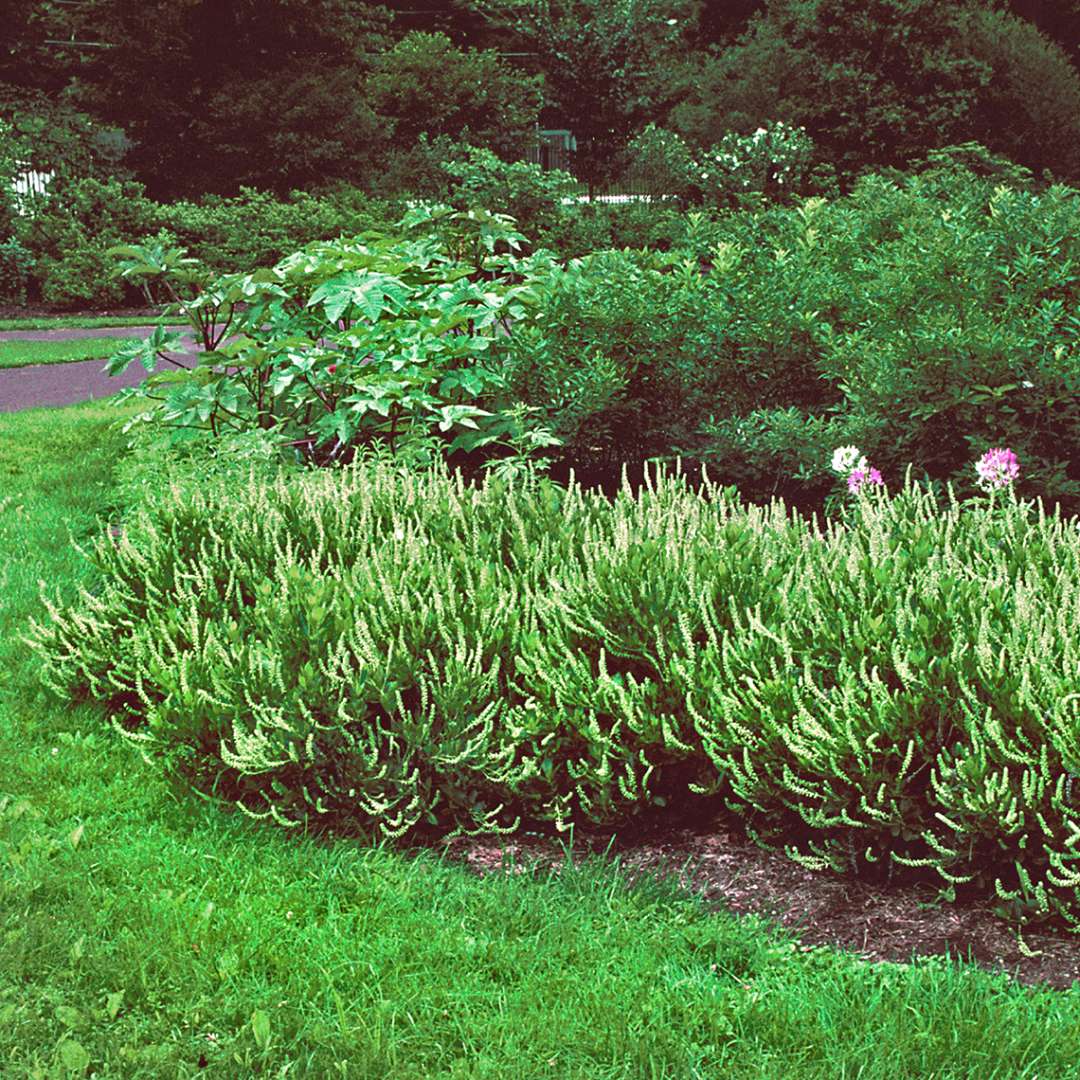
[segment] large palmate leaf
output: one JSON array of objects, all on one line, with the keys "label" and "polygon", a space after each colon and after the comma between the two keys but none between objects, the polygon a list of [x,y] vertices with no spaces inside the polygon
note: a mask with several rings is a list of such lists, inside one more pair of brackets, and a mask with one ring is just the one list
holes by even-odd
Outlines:
[{"label": "large palmate leaf", "polygon": [[406,284],[396,277],[375,271],[351,271],[335,276],[318,287],[307,301],[308,308],[321,305],[327,319],[332,322],[337,323],[349,308],[356,307],[371,321],[378,320],[385,311],[395,313],[401,310],[410,294],[410,290]]}]

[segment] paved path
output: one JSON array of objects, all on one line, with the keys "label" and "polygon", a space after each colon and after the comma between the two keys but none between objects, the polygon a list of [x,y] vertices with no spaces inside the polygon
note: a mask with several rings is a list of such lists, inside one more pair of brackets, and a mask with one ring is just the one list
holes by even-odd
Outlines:
[{"label": "paved path", "polygon": [[[134,363],[122,375],[110,376],[104,373],[105,359],[35,365],[0,370],[0,412],[12,412],[29,408],[63,406],[90,399],[110,396],[123,388],[138,385],[148,374],[140,363]],[[98,337],[135,338],[149,336],[155,327],[149,325],[141,327],[126,327],[91,329],[68,329],[0,332],[0,340],[49,341],[79,340]],[[194,358],[195,342],[189,335],[184,337],[185,352],[171,354],[187,363]],[[160,363],[158,370],[169,368],[168,364]]]}]

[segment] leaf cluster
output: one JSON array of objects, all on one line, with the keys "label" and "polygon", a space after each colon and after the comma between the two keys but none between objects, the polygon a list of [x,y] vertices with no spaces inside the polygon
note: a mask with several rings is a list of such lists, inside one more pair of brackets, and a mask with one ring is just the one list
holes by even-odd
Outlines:
[{"label": "leaf cluster", "polygon": [[[504,384],[501,369],[489,360],[510,319],[523,317],[532,296],[513,269],[520,238],[508,217],[423,204],[410,210],[398,225],[395,238],[372,234],[351,240],[317,243],[284,259],[272,268],[214,278],[181,248],[158,245],[114,248],[119,277],[144,284],[149,299],[167,303],[161,324],[149,339],[117,351],[106,369],[115,374],[140,361],[151,375],[123,397],[147,400],[151,409],[139,419],[219,433],[257,429],[272,431],[304,455],[339,461],[364,446],[425,455],[437,451],[445,433],[445,451],[469,450],[500,441],[505,429],[481,430],[493,413],[486,406]],[[200,352],[193,358],[178,358],[179,338],[164,329],[172,315],[189,321]],[[154,372],[161,361],[173,369]]]},{"label": "leaf cluster", "polygon": [[588,462],[592,447],[609,441],[614,462],[677,454],[708,462],[717,476],[757,500],[779,493],[806,506],[818,505],[829,485],[827,458],[832,447],[855,442],[895,481],[909,461],[932,478],[971,489],[971,460],[989,446],[1010,445],[1024,463],[1024,488],[1074,508],[1080,504],[1080,417],[1077,390],[1080,325],[1073,314],[1080,292],[1080,205],[1072,188],[1036,189],[1006,165],[970,146],[939,154],[918,174],[868,176],[846,197],[712,215],[686,214],[668,253],[602,253],[551,268],[534,321],[514,332],[510,344],[511,384],[523,400],[545,410],[548,423],[567,440],[565,455],[578,467]]}]

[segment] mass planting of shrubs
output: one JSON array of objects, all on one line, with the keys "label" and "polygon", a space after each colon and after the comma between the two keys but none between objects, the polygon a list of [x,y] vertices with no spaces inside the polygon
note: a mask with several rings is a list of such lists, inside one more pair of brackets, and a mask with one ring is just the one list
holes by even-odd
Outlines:
[{"label": "mass planting of shrubs", "polygon": [[[656,473],[639,493],[625,487],[614,499],[526,475],[471,483],[439,466],[415,471],[386,458],[307,472],[234,469],[208,479],[175,479],[131,513],[119,538],[107,533],[88,552],[98,572],[93,586],[34,626],[47,682],[62,694],[108,701],[120,729],[185,783],[282,824],[397,838],[451,830],[511,830],[524,822],[624,826],[632,820],[738,815],[751,834],[813,867],[884,875],[930,873],[945,886],[983,895],[1017,918],[1057,915],[1080,923],[1076,842],[1080,832],[1080,641],[1080,533],[1075,524],[1015,498],[1011,454],[997,447],[977,468],[989,491],[964,504],[907,486],[893,495],[880,483],[855,484],[843,517],[823,527],[776,504],[763,509],[740,503],[734,491]],[[835,455],[841,477],[868,468],[856,447]]]},{"label": "mass planting of shrubs", "polygon": [[[97,363],[130,386],[109,398],[0,416],[0,657],[0,1073],[23,1076],[706,1077],[1060,1077],[1077,1075],[1080,864],[1080,0],[731,0],[474,0],[384,6],[364,0],[11,1],[0,36],[0,315],[51,340],[0,342],[4,381],[31,394],[45,383],[36,361]],[[67,327],[117,335],[67,341]]]},{"label": "mass planting of shrubs", "polygon": [[[393,227],[310,246],[276,264],[216,279],[182,249],[160,244],[121,249],[121,279],[172,303],[171,316],[187,314],[208,352],[195,370],[154,376],[144,388],[156,417],[213,428],[274,427],[319,458],[388,439],[399,453],[475,452],[528,428],[550,446],[561,470],[614,487],[624,463],[639,470],[651,458],[707,465],[719,482],[737,485],[743,497],[764,502],[777,494],[805,511],[825,506],[833,480],[821,447],[859,443],[886,478],[899,479],[909,461],[931,483],[952,482],[963,496],[976,489],[969,461],[993,445],[1007,444],[1026,462],[1020,490],[1074,512],[1080,509],[1080,319],[1080,198],[1070,187],[1033,190],[1019,173],[972,146],[936,156],[919,175],[866,177],[848,196],[712,214],[671,212],[678,227],[663,246],[598,251],[568,259],[529,240],[508,218],[485,209],[420,205]],[[521,176],[500,172],[477,154],[468,181],[508,196]],[[140,358],[151,368],[168,341],[160,338],[116,356],[115,369]],[[527,425],[509,419],[516,406],[524,408]]]}]

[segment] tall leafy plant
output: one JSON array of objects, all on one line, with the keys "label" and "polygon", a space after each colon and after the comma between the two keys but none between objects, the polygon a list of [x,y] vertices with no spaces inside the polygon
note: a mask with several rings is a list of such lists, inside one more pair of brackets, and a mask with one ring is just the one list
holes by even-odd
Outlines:
[{"label": "tall leafy plant", "polygon": [[502,440],[508,429],[498,414],[504,381],[499,365],[490,359],[510,319],[523,317],[531,298],[513,258],[522,241],[509,218],[481,211],[455,211],[447,207],[416,207],[399,224],[399,233],[313,244],[268,268],[213,279],[181,249],[156,246],[115,248],[119,276],[138,283],[165,304],[165,314],[188,318],[200,350],[192,359],[175,355],[181,340],[160,326],[150,338],[122,349],[111,359],[108,370],[116,374],[138,361],[154,374],[124,396],[145,399],[151,407],[141,418],[218,432],[259,428],[275,431],[301,454],[321,460],[348,458],[361,446],[381,445],[394,454],[472,449]]}]

